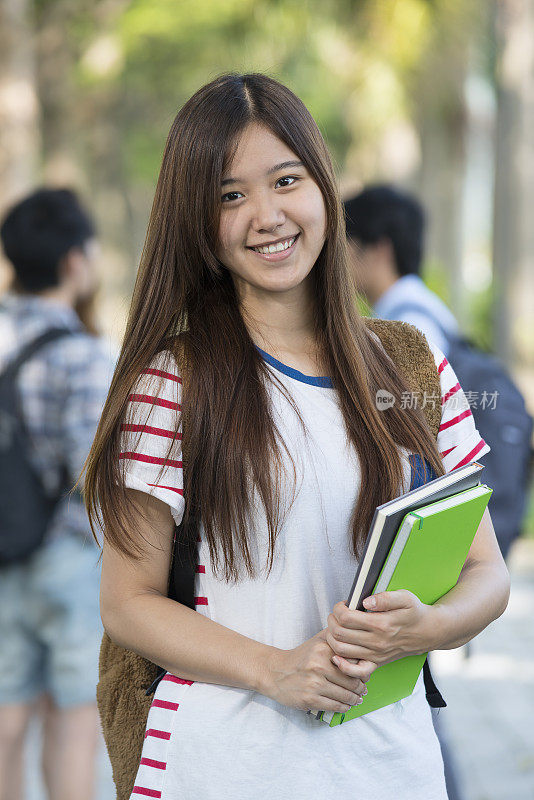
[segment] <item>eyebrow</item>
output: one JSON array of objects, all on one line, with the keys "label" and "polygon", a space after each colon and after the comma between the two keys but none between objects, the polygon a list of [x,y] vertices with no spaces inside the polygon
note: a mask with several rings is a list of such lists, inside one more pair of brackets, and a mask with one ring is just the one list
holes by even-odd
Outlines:
[{"label": "eyebrow", "polygon": [[[285,161],[274,166],[269,169],[266,174],[270,175],[283,169],[290,168],[299,167],[303,167],[305,166],[303,162],[296,160],[288,160],[290,161]],[[233,178],[229,177],[221,181],[221,186],[225,186],[232,183],[239,183],[244,182],[238,178]]]}]

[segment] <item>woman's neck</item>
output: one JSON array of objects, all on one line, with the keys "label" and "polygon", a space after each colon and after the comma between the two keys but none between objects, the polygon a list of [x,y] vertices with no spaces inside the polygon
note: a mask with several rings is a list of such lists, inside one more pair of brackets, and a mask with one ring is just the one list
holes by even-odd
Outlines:
[{"label": "woman's neck", "polygon": [[291,298],[281,292],[278,296],[272,292],[269,296],[260,299],[250,296],[242,304],[242,311],[250,336],[256,345],[283,363],[298,369],[306,374],[324,375],[314,332],[314,304],[310,301],[302,303],[302,296]]}]

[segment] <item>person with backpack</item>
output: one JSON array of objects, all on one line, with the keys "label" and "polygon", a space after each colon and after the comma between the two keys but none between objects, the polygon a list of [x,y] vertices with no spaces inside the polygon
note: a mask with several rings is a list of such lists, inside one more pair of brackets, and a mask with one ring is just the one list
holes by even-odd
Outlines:
[{"label": "person with backpack", "polygon": [[[450,365],[438,372],[444,355],[412,326],[389,322],[367,323],[358,315],[348,266],[342,208],[330,156],[317,124],[300,99],[284,85],[266,75],[229,73],[201,87],[178,112],[168,136],[124,338],[111,387],[85,468],[86,501],[95,536],[104,531],[100,608],[106,634],[102,644],[98,698],[119,798],[270,800],[274,797],[378,797],[382,800],[446,800],[442,760],[421,675],[411,697],[332,729],[306,712],[309,708],[342,711],[365,700],[366,683],[377,666],[412,652],[459,646],[500,616],[507,604],[509,580],[488,513],[484,515],[457,586],[434,606],[424,606],[410,591],[380,593],[372,614],[347,609],[345,601],[376,505],[408,489],[414,478],[413,459],[419,459],[427,477],[453,469],[467,457],[466,443],[476,438],[480,457],[489,450],[471,421],[443,437],[436,430],[451,415],[446,396],[457,380]],[[385,390],[401,400],[410,379],[435,386],[445,400],[433,414],[395,402],[382,412],[376,407],[376,392]],[[180,578],[187,548],[194,554],[195,574],[190,608]],[[144,682],[151,664],[162,668],[151,686]],[[138,723],[146,695],[150,704],[140,733]]]},{"label": "person with backpack", "polygon": [[533,422],[521,393],[497,358],[481,350],[460,334],[458,323],[452,313],[441,299],[425,285],[420,275],[424,253],[425,213],[421,203],[411,193],[388,184],[377,184],[366,187],[357,195],[344,201],[344,209],[351,261],[359,291],[372,307],[374,315],[382,319],[401,320],[413,324],[441,349],[454,370],[467,398],[466,408],[458,406],[458,415],[473,416],[478,429],[491,448],[485,460],[485,480],[493,489],[489,507],[501,552],[506,560],[513,541],[520,535],[526,509],[532,466],[532,438]]},{"label": "person with backpack", "polygon": [[95,760],[99,736],[95,696],[98,649],[102,631],[98,605],[98,549],[92,537],[81,493],[72,492],[94,437],[114,366],[113,345],[96,333],[91,311],[99,283],[97,269],[98,248],[93,222],[73,191],[66,189],[39,188],[12,206],[1,221],[0,235],[5,255],[15,271],[10,288],[0,299],[0,799],[23,798],[25,741],[31,719],[42,718],[42,766],[44,783],[50,799],[89,800],[94,796]]}]

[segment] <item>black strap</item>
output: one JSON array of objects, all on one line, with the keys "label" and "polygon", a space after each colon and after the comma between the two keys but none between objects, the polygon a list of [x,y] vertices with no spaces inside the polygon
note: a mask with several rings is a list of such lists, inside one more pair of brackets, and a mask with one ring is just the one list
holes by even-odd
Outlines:
[{"label": "black strap", "polygon": [[433,708],[442,708],[448,706],[437,687],[433,679],[427,657],[423,666],[423,674],[426,696],[429,705]]},{"label": "black strap", "polygon": [[[187,529],[183,518],[181,524],[175,527],[170,569],[168,592],[169,597],[195,611],[194,592],[194,586],[196,574],[196,566],[198,558],[198,533],[200,525],[200,521],[197,515],[192,514]],[[145,696],[152,694],[167,671],[163,668],[158,666],[158,672],[155,678],[145,691]]]}]

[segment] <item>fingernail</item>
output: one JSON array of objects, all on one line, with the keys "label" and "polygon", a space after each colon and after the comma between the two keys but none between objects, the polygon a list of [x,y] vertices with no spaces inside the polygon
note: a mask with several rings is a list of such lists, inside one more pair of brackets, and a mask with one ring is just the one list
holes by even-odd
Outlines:
[{"label": "fingernail", "polygon": [[367,608],[375,608],[376,606],[376,601],[375,597],[368,597],[363,601],[363,605]]},{"label": "fingernail", "polygon": [[360,697],[358,701],[357,702],[358,705],[363,703],[363,697]]},{"label": "fingernail", "polygon": [[366,687],[362,693],[363,696],[367,695],[368,691],[368,690]]}]

